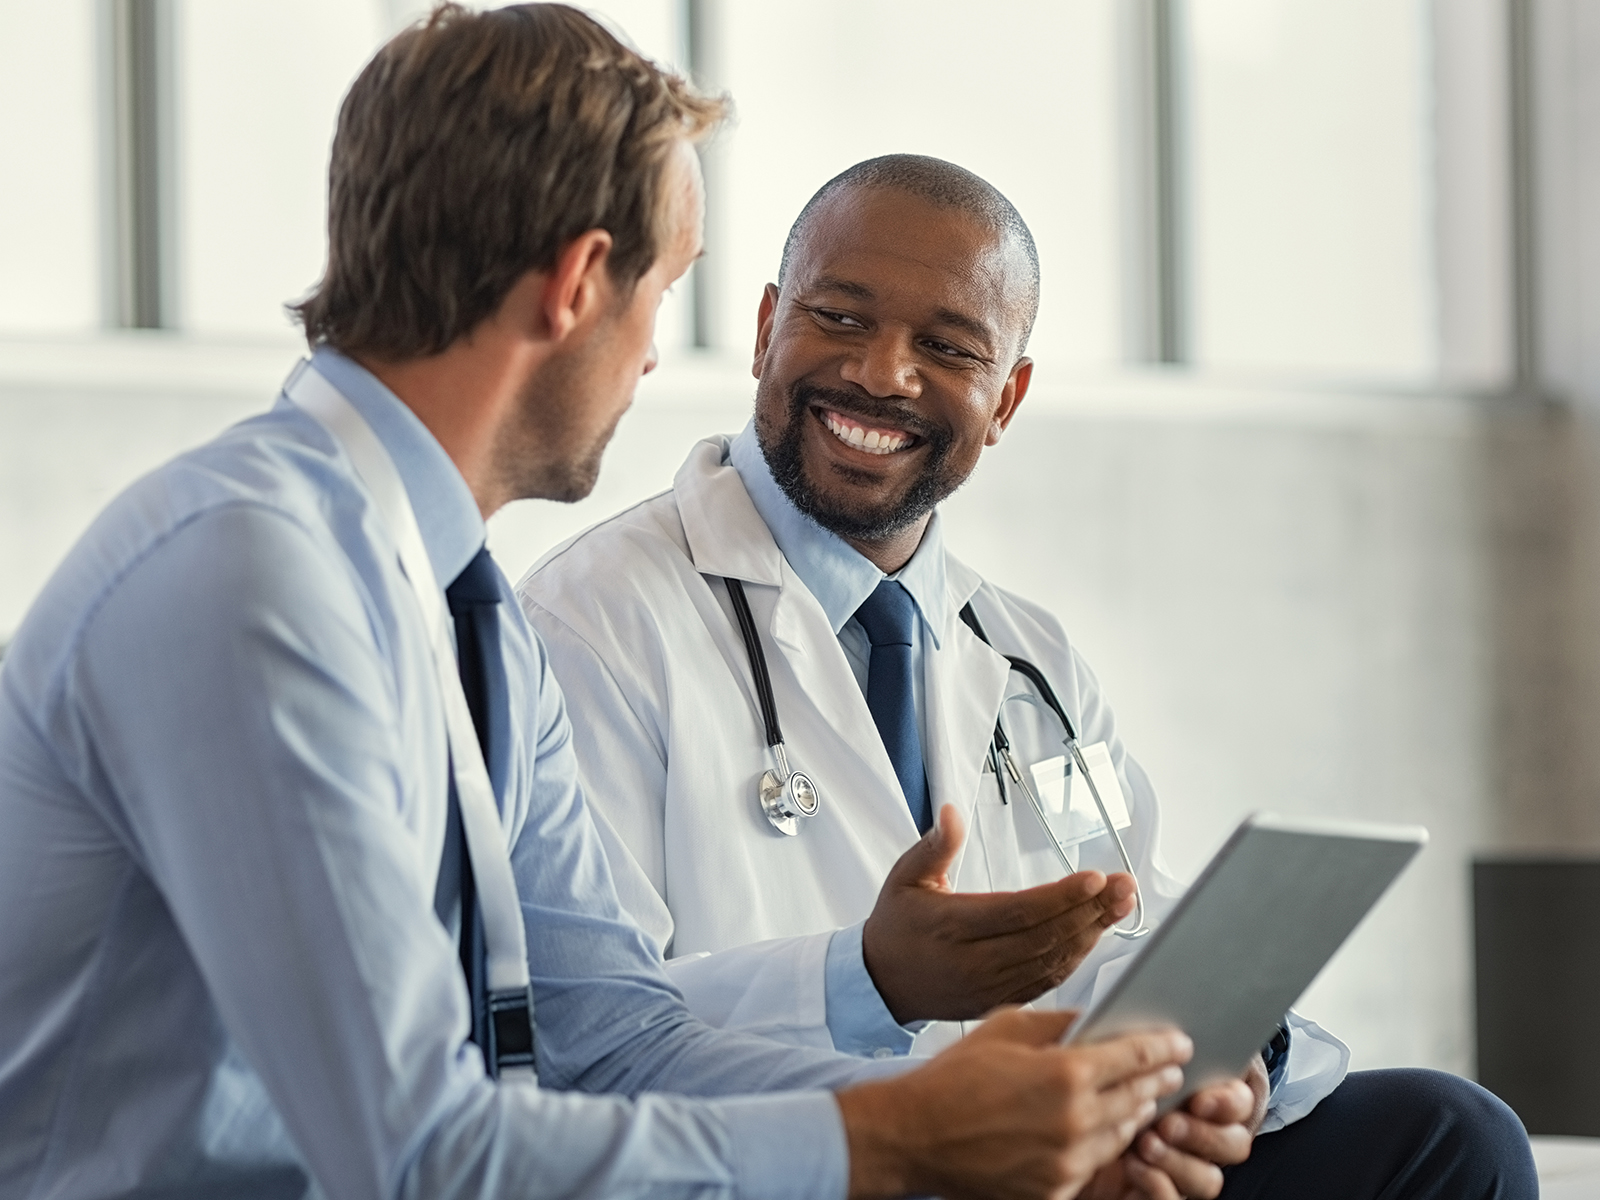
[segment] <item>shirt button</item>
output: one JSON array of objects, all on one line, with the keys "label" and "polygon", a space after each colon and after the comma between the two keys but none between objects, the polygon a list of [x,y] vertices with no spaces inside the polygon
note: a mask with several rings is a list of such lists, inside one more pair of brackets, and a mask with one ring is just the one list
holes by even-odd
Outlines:
[{"label": "shirt button", "polygon": [[879,1060],[888,1059],[894,1057],[894,1051],[887,1047],[880,1047],[873,1052],[873,1058]]}]

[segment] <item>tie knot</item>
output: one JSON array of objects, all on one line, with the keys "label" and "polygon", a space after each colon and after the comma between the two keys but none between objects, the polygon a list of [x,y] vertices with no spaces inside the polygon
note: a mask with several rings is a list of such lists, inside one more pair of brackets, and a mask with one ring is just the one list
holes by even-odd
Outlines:
[{"label": "tie knot", "polygon": [[866,632],[872,646],[897,645],[911,646],[912,642],[912,628],[916,613],[915,603],[903,585],[897,581],[884,579],[867,599],[856,611],[855,616]]},{"label": "tie knot", "polygon": [[452,615],[459,615],[464,608],[480,605],[493,605],[501,603],[501,594],[498,583],[498,569],[486,545],[481,548],[474,557],[446,589],[446,596]]}]

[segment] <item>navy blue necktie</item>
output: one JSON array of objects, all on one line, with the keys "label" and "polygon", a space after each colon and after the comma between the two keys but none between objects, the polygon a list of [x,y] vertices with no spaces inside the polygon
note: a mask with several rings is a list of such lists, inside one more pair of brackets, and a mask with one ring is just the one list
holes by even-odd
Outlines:
[{"label": "navy blue necktie", "polygon": [[[446,589],[446,597],[455,625],[459,671],[467,702],[497,800],[504,796],[510,747],[508,687],[500,642],[498,569],[485,546]],[[446,846],[447,862],[454,845],[461,910],[460,960],[467,980],[472,1004],[472,1042],[484,1047],[488,1019],[487,960],[482,913],[477,898],[470,856],[461,828],[460,810],[452,773]],[[441,885],[450,872],[441,870]]]},{"label": "navy blue necktie", "polygon": [[931,825],[931,806],[916,716],[913,669],[912,636],[916,612],[915,603],[901,583],[884,579],[855,613],[872,644],[868,671],[867,702],[918,830],[925,833]]}]

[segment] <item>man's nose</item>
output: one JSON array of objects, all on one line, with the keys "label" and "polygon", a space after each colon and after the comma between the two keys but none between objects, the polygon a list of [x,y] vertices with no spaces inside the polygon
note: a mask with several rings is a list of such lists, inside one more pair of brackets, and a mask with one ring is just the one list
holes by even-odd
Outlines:
[{"label": "man's nose", "polygon": [[920,395],[921,381],[914,350],[908,337],[884,330],[858,344],[841,368],[841,377],[848,382],[854,383],[871,395],[883,397],[896,396],[914,398]]},{"label": "man's nose", "polygon": [[642,368],[641,375],[647,375],[653,371],[659,364],[659,354],[658,349],[653,339]]}]

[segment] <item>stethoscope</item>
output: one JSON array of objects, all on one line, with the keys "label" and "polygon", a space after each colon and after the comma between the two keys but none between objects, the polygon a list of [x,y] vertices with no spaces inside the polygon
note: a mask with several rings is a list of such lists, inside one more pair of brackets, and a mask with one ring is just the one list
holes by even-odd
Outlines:
[{"label": "stethoscope", "polygon": [[[774,828],[786,836],[798,835],[801,819],[816,816],[821,802],[813,779],[789,768],[765,655],[741,580],[724,578],[750,665],[769,748],[773,753],[777,768],[764,771],[757,788],[760,808]],[[1136,881],[1134,929],[1112,928],[1115,935],[1125,939],[1141,938],[1154,931],[1146,924],[1144,903],[1131,858],[1099,792],[1081,752],[1076,731],[1042,671],[1024,657],[1005,655],[1010,670],[1023,675],[1033,684],[1039,698],[1024,695],[1009,698],[1041,703],[1055,714],[1066,733],[1063,743],[1086,784],[1102,821],[1113,840],[1124,869]],[[1001,721],[998,717],[989,750],[989,766],[995,774],[1002,804],[1007,802],[1004,778],[1008,775],[1022,790],[1067,874],[1076,870],[1065,847],[1050,824],[1041,801],[1016,762]],[[961,619],[981,641],[993,648],[969,602],[960,612]]]},{"label": "stethoscope", "polygon": [[[1063,741],[1073,765],[1085,782],[1104,826],[1112,838],[1123,867],[1136,883],[1134,923],[1132,930],[1113,925],[1112,930],[1118,937],[1131,940],[1144,937],[1154,931],[1146,922],[1142,891],[1128,851],[1102,798],[1081,752],[1076,731],[1043,672],[1030,661],[1019,656],[1005,655],[1010,670],[1022,675],[1031,682],[1038,698],[1024,694],[1008,698],[1043,704],[1057,716],[1065,734]],[[990,769],[994,772],[1002,804],[1007,802],[1005,779],[1006,775],[1021,788],[1066,872],[1071,874],[1075,869],[1065,847],[1050,824],[1041,801],[1016,762],[1001,720],[998,716],[989,751]],[[982,642],[993,647],[969,602],[960,611],[960,618]]]},{"label": "stethoscope", "polygon": [[758,783],[758,801],[763,813],[776,830],[787,836],[798,835],[800,819],[815,816],[820,806],[819,794],[810,776],[790,769],[780,727],[767,664],[757,628],[741,581],[726,576],[724,579],[748,656],[764,726],[767,745],[774,755],[777,768],[765,770]]}]

